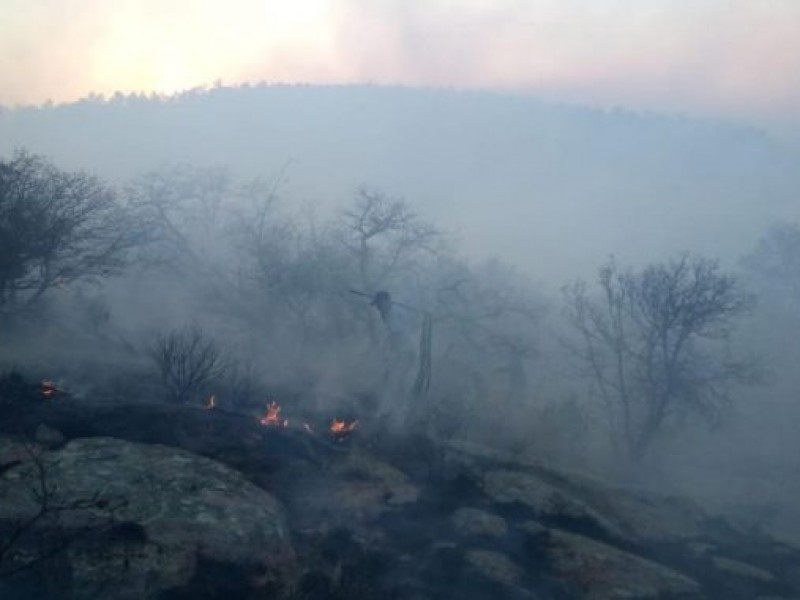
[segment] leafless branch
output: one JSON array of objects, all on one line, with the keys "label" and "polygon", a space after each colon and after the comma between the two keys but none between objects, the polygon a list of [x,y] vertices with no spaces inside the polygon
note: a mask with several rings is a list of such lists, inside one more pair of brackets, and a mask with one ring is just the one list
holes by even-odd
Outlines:
[{"label": "leafless branch", "polygon": [[598,281],[601,293],[597,299],[590,298],[585,284],[575,284],[565,289],[566,314],[579,338],[571,349],[600,392],[607,410],[616,413],[630,456],[640,458],[669,418],[686,411],[699,413],[710,422],[715,421],[728,405],[733,386],[754,383],[756,370],[753,359],[734,359],[717,346],[727,341],[738,319],[752,307],[752,298],[741,290],[735,277],[720,272],[717,262],[700,257],[682,255],[672,261],[651,265],[638,272],[620,270],[612,259],[600,268]]},{"label": "leafless branch", "polygon": [[207,384],[223,374],[227,365],[215,341],[206,335],[198,325],[157,335],[151,345],[149,351],[171,400],[180,403],[186,403]]}]

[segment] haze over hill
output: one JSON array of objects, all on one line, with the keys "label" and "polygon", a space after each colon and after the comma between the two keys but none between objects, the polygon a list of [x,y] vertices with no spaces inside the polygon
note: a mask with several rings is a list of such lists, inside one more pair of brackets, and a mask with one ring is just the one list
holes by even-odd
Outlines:
[{"label": "haze over hill", "polygon": [[749,250],[770,222],[800,217],[795,194],[800,178],[800,151],[754,130],[726,123],[621,111],[606,111],[547,103],[523,95],[368,86],[297,86],[216,87],[165,98],[119,95],[108,101],[97,98],[54,106],[8,109],[0,112],[0,154],[6,155],[19,146],[47,156],[65,168],[82,168],[121,183],[140,172],[175,163],[228,166],[236,175],[278,178],[281,198],[290,205],[314,205],[322,213],[342,204],[362,184],[409,200],[439,225],[457,235],[465,252],[476,257],[498,257],[515,263],[530,277],[557,286],[576,276],[589,276],[610,253],[636,265],[687,249],[733,262]]}]

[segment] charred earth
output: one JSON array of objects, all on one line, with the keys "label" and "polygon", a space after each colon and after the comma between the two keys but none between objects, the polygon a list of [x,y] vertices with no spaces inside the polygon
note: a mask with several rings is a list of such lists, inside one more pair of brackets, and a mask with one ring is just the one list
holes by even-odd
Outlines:
[{"label": "charred earth", "polygon": [[386,433],[377,424],[330,417],[298,421],[279,412],[277,402],[261,416],[222,411],[211,402],[205,408],[156,404],[117,405],[73,398],[56,387],[30,383],[18,376],[3,379],[0,430],[0,595],[4,600],[143,599],[392,599],[571,598],[736,599],[800,597],[800,550],[710,515],[689,502],[619,488],[473,445],[433,441],[427,435]]}]

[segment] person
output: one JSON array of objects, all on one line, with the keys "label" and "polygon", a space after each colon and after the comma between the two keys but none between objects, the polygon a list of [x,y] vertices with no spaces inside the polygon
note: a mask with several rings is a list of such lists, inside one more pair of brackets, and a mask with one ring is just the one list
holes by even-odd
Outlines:
[{"label": "person", "polygon": [[386,332],[386,352],[385,359],[393,369],[401,368],[404,372],[413,366],[415,355],[413,336],[413,318],[405,308],[393,302],[389,291],[381,290],[374,294],[371,304],[378,311]]},{"label": "person", "polygon": [[[393,300],[391,294],[384,289],[372,294],[370,305],[376,309],[382,322],[385,333],[383,340],[383,359],[384,363],[380,386],[379,417],[384,423],[405,424],[416,421],[425,410],[422,400],[427,396],[431,383],[432,316],[425,311]],[[354,292],[358,295],[367,295],[360,292]]]}]

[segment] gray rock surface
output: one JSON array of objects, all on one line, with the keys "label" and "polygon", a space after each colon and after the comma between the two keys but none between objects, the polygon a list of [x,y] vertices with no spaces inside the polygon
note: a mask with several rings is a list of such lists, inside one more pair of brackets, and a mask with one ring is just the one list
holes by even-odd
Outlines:
[{"label": "gray rock surface", "polygon": [[725,557],[717,557],[712,558],[714,566],[718,569],[736,577],[755,580],[768,583],[775,581],[775,577],[772,574],[765,570],[743,562]]},{"label": "gray rock surface", "polygon": [[489,579],[508,586],[515,586],[520,583],[523,576],[523,571],[506,556],[500,552],[481,549],[470,549],[465,554],[465,558],[468,564]]},{"label": "gray rock surface", "polygon": [[[59,485],[52,499],[68,509],[36,524],[43,538],[20,550],[47,548],[55,532],[76,538],[53,562],[49,594],[9,596],[0,571],[0,598],[14,600],[97,597],[117,600],[157,598],[166,592],[170,598],[279,598],[301,600],[335,597],[363,600],[382,597],[483,599],[487,597],[532,598],[575,597],[598,598],[792,598],[800,588],[800,550],[749,530],[733,527],[685,501],[626,489],[579,474],[561,472],[533,460],[520,459],[474,445],[449,444],[439,453],[408,439],[332,444],[302,431],[264,429],[246,416],[176,408],[139,409],[134,420],[125,406],[97,413],[80,404],[70,412],[64,404],[46,406],[56,417],[43,421],[72,441],[55,451],[36,441],[39,418],[25,412],[28,444],[0,439],[0,545],[11,524],[31,517],[39,507],[34,491],[41,486],[34,457],[41,454],[47,484]],[[59,585],[76,593],[61,596]],[[431,468],[423,460],[440,460]]]},{"label": "gray rock surface", "polygon": [[702,535],[708,515],[695,504],[681,498],[665,497],[612,486],[584,474],[556,471],[538,461],[518,458],[472,444],[452,443],[447,446],[450,469],[469,471],[483,480],[484,490],[495,501],[502,504],[518,503],[529,508],[533,513],[545,518],[564,518],[584,521],[604,536],[631,543],[673,543],[687,541]]},{"label": "gray rock surface", "polygon": [[[254,580],[276,581],[292,569],[293,551],[282,506],[268,493],[247,481],[241,474],[217,462],[174,448],[128,442],[110,438],[75,439],[58,451],[41,453],[40,462],[48,488],[53,490],[50,506],[67,507],[37,521],[36,528],[58,532],[55,538],[72,540],[64,550],[72,576],[69,583],[77,594],[103,589],[102,598],[154,598],[167,589],[185,586],[197,575],[198,567],[206,562],[231,565],[253,575]],[[12,467],[0,477],[0,522],[19,523],[31,518],[42,506],[36,491],[41,488],[37,463],[30,461]]]},{"label": "gray rock surface", "polygon": [[550,531],[551,546],[548,555],[556,572],[576,585],[587,598],[601,600],[632,598],[640,599],[669,597],[692,598],[704,598],[699,584],[686,576],[666,567],[579,535],[555,530]]},{"label": "gray rock surface", "polygon": [[477,536],[484,536],[494,538],[502,538],[506,536],[508,532],[508,527],[504,519],[492,513],[482,510],[468,507],[459,509],[451,516],[451,522],[454,532],[462,537]]}]

